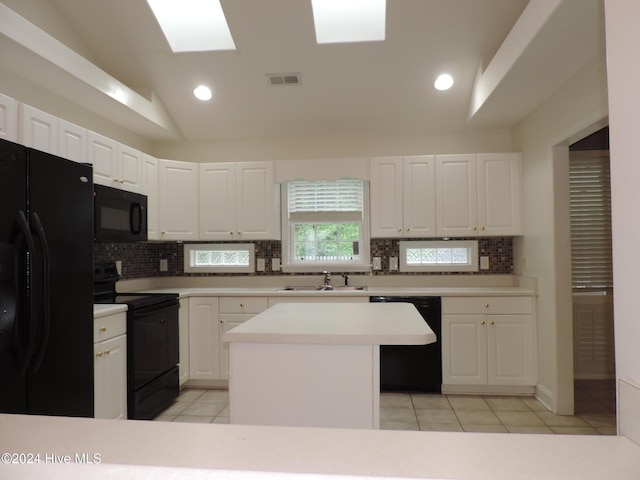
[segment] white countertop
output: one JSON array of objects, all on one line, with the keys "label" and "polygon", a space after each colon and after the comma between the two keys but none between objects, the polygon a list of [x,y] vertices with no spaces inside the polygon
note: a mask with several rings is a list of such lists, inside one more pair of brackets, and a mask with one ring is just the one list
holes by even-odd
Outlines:
[{"label": "white countertop", "polygon": [[[189,480],[254,478],[263,480],[297,478],[302,474],[312,474],[311,479],[341,476],[372,478],[387,477],[478,480],[600,480],[604,479],[633,480],[640,478],[640,447],[627,438],[619,436],[592,436],[389,431],[229,425],[107,420],[15,415],[0,415],[0,452],[41,454],[41,463],[37,465],[0,464],[0,477],[24,480],[39,479],[157,479]],[[76,454],[99,454],[100,465],[79,465],[73,463]],[[44,463],[44,454],[70,455],[71,465]]]},{"label": "white countertop", "polygon": [[308,290],[298,291],[283,291],[281,287],[210,287],[192,287],[148,289],[143,291],[158,293],[178,293],[182,299],[192,296],[263,296],[312,297],[329,297],[333,296],[340,297],[403,296],[527,296],[537,295],[533,289],[518,287],[496,286],[498,287],[370,287],[366,290],[340,291],[335,290],[323,291],[312,291]]},{"label": "white countertop", "polygon": [[436,336],[413,305],[405,303],[279,303],[225,333],[223,339],[230,342],[257,343],[282,343],[372,345],[392,345],[396,344],[415,345],[432,343],[436,341]]}]

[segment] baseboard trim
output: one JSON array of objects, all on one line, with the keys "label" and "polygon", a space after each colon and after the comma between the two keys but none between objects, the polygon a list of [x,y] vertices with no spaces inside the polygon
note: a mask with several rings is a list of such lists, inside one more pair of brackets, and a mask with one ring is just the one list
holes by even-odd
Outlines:
[{"label": "baseboard trim", "polygon": [[534,396],[535,387],[531,386],[517,386],[473,385],[442,385],[442,393],[447,394],[458,394],[481,395],[491,395]]}]

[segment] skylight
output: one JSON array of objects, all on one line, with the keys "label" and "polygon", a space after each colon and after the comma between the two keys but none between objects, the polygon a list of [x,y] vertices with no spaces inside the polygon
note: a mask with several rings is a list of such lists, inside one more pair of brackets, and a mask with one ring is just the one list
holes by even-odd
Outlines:
[{"label": "skylight", "polygon": [[317,44],[359,42],[380,41],[385,41],[386,7],[386,0],[311,0],[313,11]]},{"label": "skylight", "polygon": [[235,45],[228,26],[219,0],[147,0],[173,52],[177,53],[219,50],[235,50]]}]

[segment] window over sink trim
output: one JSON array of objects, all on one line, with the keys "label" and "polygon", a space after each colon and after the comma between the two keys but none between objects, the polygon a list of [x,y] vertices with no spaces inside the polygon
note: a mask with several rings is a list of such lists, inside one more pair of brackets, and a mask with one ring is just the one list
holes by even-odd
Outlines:
[{"label": "window over sink trim", "polygon": [[255,244],[238,244],[234,243],[214,244],[192,244],[184,243],[184,271],[192,273],[198,272],[203,273],[255,273]]}]

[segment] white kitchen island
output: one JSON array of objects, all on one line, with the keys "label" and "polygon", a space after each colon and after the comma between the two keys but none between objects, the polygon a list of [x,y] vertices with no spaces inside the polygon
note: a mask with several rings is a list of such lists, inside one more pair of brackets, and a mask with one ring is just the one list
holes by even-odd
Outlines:
[{"label": "white kitchen island", "polygon": [[413,305],[402,303],[360,303],[348,304],[314,303],[288,303],[275,305],[225,334],[223,339],[230,343],[230,424],[359,428],[379,429],[379,345],[419,345],[436,342],[436,336]]}]

